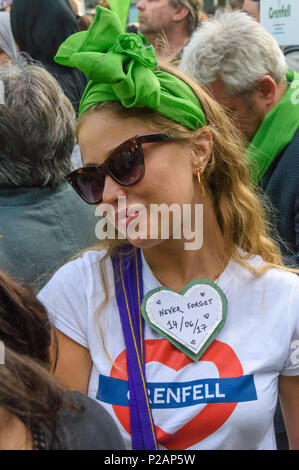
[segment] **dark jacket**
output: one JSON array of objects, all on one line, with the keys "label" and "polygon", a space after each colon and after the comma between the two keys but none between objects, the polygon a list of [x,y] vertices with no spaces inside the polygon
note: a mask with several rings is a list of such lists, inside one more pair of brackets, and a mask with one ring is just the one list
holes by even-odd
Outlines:
[{"label": "dark jacket", "polygon": [[51,434],[46,428],[42,427],[45,437],[45,450],[125,450],[125,445],[115,422],[108,412],[96,401],[78,392],[66,392],[74,403],[82,408],[82,412],[61,410],[59,414],[59,420],[57,432],[58,439],[52,444]]},{"label": "dark jacket", "polygon": [[292,141],[276,158],[271,165],[262,179],[260,185],[272,203],[277,212],[270,217],[275,217],[275,221],[278,233],[283,242],[281,248],[284,258],[288,265],[299,267],[299,127]]},{"label": "dark jacket", "polygon": [[98,241],[95,235],[95,226],[98,219],[95,216],[95,207],[86,205],[68,184],[64,183],[54,190],[49,187],[37,188],[27,188],[23,187],[0,189],[0,268],[19,282],[32,285],[38,292],[57,269],[80,251],[93,245]]}]

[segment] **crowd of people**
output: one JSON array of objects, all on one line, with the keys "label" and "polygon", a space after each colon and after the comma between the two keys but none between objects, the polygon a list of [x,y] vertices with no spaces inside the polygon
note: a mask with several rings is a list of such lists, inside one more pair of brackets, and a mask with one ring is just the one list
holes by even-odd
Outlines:
[{"label": "crowd of people", "polygon": [[[0,0],[0,307],[0,343],[6,352],[0,363],[0,449],[189,450],[252,450],[299,449],[299,46],[281,47],[260,23],[260,1],[250,0],[228,0],[225,8],[204,13],[202,0],[139,0],[136,4],[139,14],[138,23],[124,30],[123,22],[106,0],[98,2],[94,17],[81,14],[76,0]],[[177,209],[168,216],[168,235],[164,233],[166,211],[156,222],[152,206]],[[187,224],[195,240],[200,231],[202,244],[188,249],[191,239]]]}]

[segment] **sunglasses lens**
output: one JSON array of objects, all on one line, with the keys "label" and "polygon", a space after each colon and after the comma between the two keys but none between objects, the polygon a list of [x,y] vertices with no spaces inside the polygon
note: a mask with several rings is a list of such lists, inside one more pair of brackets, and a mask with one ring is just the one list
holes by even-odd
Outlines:
[{"label": "sunglasses lens", "polygon": [[71,183],[80,196],[87,202],[91,204],[99,203],[102,199],[102,195],[104,186],[104,179],[101,175],[97,168],[93,167],[85,167],[79,169],[68,177]]},{"label": "sunglasses lens", "polygon": [[143,173],[143,166],[141,154],[141,148],[137,144],[133,142],[129,142],[121,146],[114,151],[113,154],[109,160],[108,167],[110,174],[120,183],[126,185],[130,185],[136,183],[141,177]]},{"label": "sunglasses lens", "polygon": [[[136,137],[125,142],[115,149],[108,158],[103,165],[79,168],[67,176],[67,179],[80,196],[89,204],[97,204],[102,201],[103,193],[105,185],[105,180],[108,173],[119,185],[128,186],[133,185],[141,180],[144,174],[144,159],[141,144]],[[156,134],[159,138],[148,140],[150,142],[161,142],[160,134]],[[143,136],[143,138],[150,137],[155,137],[155,135]]]}]

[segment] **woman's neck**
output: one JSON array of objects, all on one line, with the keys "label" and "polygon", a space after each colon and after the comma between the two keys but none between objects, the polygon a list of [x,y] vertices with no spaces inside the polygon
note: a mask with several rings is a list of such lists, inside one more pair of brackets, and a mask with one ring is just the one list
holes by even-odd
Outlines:
[{"label": "woman's neck", "polygon": [[143,249],[144,256],[152,271],[162,283],[178,291],[182,289],[187,283],[196,278],[206,278],[214,281],[218,278],[225,268],[229,260],[229,255],[226,251],[223,237],[213,210],[208,200],[204,207],[203,219],[202,242],[201,248],[195,250],[185,249],[186,239],[174,240],[166,240],[158,245],[151,248]]},{"label": "woman's neck", "polygon": [[23,422],[16,416],[4,408],[0,408],[0,450],[33,450],[33,443],[32,436],[30,432]]}]

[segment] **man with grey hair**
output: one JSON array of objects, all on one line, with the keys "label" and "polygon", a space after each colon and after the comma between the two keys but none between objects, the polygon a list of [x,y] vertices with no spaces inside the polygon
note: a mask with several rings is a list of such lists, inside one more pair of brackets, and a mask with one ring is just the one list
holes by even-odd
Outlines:
[{"label": "man with grey hair", "polygon": [[148,41],[154,45],[158,59],[169,60],[176,65],[179,63],[184,46],[188,43],[192,34],[198,25],[202,0],[139,0],[136,6],[139,11],[139,29]]},{"label": "man with grey hair", "polygon": [[[299,267],[299,201],[297,201],[299,184],[299,74],[289,71],[283,54],[274,38],[255,20],[243,12],[217,14],[213,20],[204,23],[200,29],[195,32],[190,42],[185,49],[180,66],[182,71],[194,77],[200,84],[205,85],[208,92],[223,106],[229,111],[236,124],[247,138],[254,183],[259,183],[266,191],[279,211],[277,223],[279,235],[282,239],[281,248],[287,262]],[[282,182],[279,191],[278,176],[281,171]],[[293,179],[293,197],[290,193]],[[286,185],[285,181],[289,172],[291,172]],[[283,174],[282,167],[286,166]]]},{"label": "man with grey hair", "polygon": [[37,291],[47,282],[55,270],[80,251],[96,243],[95,228],[96,222],[94,209],[83,202],[66,182],[65,176],[71,171],[71,153],[74,145],[76,118],[72,104],[63,92],[57,81],[42,66],[25,64],[0,67],[0,146],[1,150],[0,167],[0,268],[16,280],[31,286]]},{"label": "man with grey hair", "polygon": [[[299,82],[299,74],[288,69],[285,58],[276,41],[258,22],[244,12],[218,14],[213,20],[205,23],[194,35],[185,49],[180,66],[181,70],[195,78],[222,105],[226,108],[248,141],[246,156],[249,159],[253,183],[259,185],[265,195],[267,205],[274,209],[270,215],[274,232],[278,233],[281,250],[285,263],[299,268]],[[287,448],[284,430],[279,412],[276,416],[277,441],[279,448]]]}]

